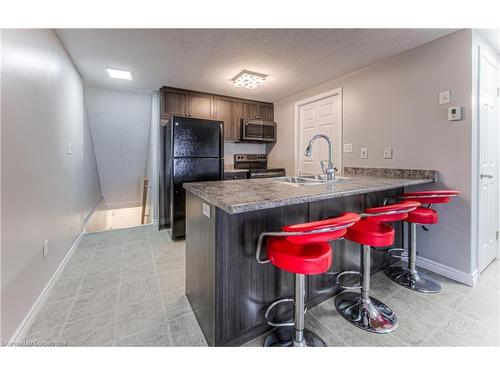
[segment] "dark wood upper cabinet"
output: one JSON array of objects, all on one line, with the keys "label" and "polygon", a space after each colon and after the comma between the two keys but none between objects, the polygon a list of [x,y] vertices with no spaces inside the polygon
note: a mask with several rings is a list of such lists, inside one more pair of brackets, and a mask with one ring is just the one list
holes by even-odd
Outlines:
[{"label": "dark wood upper cabinet", "polygon": [[261,103],[259,103],[259,118],[263,120],[267,120],[272,121],[274,118],[274,109],[273,104]]},{"label": "dark wood upper cabinet", "polygon": [[195,92],[190,92],[189,95],[189,116],[197,118],[213,119],[213,95]]},{"label": "dark wood upper cabinet", "polygon": [[213,94],[167,87],[163,87],[160,91],[161,116],[178,115],[199,118],[219,120],[224,122],[224,135],[225,141],[234,142],[238,140],[240,133],[240,128],[241,118],[253,118],[265,120],[274,120],[274,108],[272,103],[260,102],[231,97],[221,96]]},{"label": "dark wood upper cabinet", "polygon": [[229,98],[215,97],[214,102],[214,118],[224,122],[224,137],[226,141],[237,141],[239,137],[240,131],[240,120],[242,116],[242,103],[238,101],[232,100]]},{"label": "dark wood upper cabinet", "polygon": [[242,113],[243,117],[248,118],[258,118],[259,112],[259,103],[253,102],[249,102],[246,101],[242,102]]},{"label": "dark wood upper cabinet", "polygon": [[181,90],[167,88],[162,90],[160,97],[161,109],[161,113],[162,115],[166,114],[184,116],[188,115],[189,91]]}]

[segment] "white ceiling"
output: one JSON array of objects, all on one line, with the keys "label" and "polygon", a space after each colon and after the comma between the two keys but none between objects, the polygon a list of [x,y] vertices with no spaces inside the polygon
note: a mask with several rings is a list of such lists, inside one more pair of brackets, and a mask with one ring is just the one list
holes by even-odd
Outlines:
[{"label": "white ceiling", "polygon": [[[448,29],[59,29],[57,32],[75,62],[87,85],[118,89],[145,90],[156,89],[164,85],[274,102],[321,83],[426,43],[455,31]],[[230,80],[243,69],[269,74],[266,82],[258,88],[251,90],[234,86]],[[105,67],[126,69],[133,72],[134,81],[124,81],[108,78]]]}]

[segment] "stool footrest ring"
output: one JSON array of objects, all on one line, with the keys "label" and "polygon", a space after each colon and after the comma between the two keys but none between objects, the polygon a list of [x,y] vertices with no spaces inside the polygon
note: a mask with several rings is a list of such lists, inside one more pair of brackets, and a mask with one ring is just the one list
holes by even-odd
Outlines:
[{"label": "stool footrest ring", "polygon": [[[269,319],[269,315],[272,309],[278,305],[283,303],[287,303],[291,302],[295,304],[295,302],[293,298],[286,298],[275,301],[268,308],[265,313],[265,319],[270,326],[277,327],[281,327],[292,326],[294,325],[294,321],[284,322],[282,323],[274,322]],[[307,311],[307,306],[304,310],[304,315]]]},{"label": "stool footrest ring", "polygon": [[[394,248],[387,251],[387,252],[391,257],[403,260],[408,260],[409,258],[409,253],[407,249],[401,248]],[[416,255],[418,256],[419,254],[417,251]],[[400,253],[395,253],[398,252]]]},{"label": "stool footrest ring", "polygon": [[362,281],[363,277],[363,276],[361,272],[355,271],[343,271],[337,275],[337,277],[336,281],[339,286],[347,290],[362,290],[362,285],[350,286],[340,283],[341,276],[342,277],[346,275],[358,275]]}]

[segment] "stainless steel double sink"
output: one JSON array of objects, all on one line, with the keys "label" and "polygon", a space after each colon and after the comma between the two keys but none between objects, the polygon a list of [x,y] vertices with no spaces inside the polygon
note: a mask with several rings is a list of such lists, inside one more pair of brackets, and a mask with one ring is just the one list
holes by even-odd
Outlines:
[{"label": "stainless steel double sink", "polygon": [[326,175],[305,175],[301,176],[294,176],[278,177],[272,178],[274,181],[287,184],[294,186],[319,185],[323,184],[340,182],[351,179],[350,177],[338,176],[337,175],[333,181],[328,181]]}]

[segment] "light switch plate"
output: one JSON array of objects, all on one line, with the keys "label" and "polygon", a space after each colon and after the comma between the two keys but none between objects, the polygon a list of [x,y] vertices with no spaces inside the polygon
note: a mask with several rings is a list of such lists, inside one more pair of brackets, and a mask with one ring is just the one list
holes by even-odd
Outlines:
[{"label": "light switch plate", "polygon": [[67,155],[72,155],[72,145],[69,141],[66,145],[66,151]]},{"label": "light switch plate", "polygon": [[203,203],[202,207],[203,215],[209,218],[211,217],[211,206],[209,204],[205,203]]},{"label": "light switch plate", "polygon": [[392,147],[385,147],[384,150],[384,159],[392,159],[393,157],[393,151]]},{"label": "light switch plate", "polygon": [[360,149],[360,158],[363,159],[367,159],[368,157],[368,149],[365,147],[364,147]]},{"label": "light switch plate", "polygon": [[450,90],[444,90],[446,91],[441,91],[439,94],[439,103],[440,105],[445,104],[449,104],[451,101],[451,94]]},{"label": "light switch plate", "polygon": [[344,152],[347,153],[352,153],[352,143],[348,143],[344,144]]},{"label": "light switch plate", "polygon": [[48,247],[48,240],[44,240],[43,243],[43,249],[42,254],[43,258],[46,258],[48,255],[49,248]]}]

